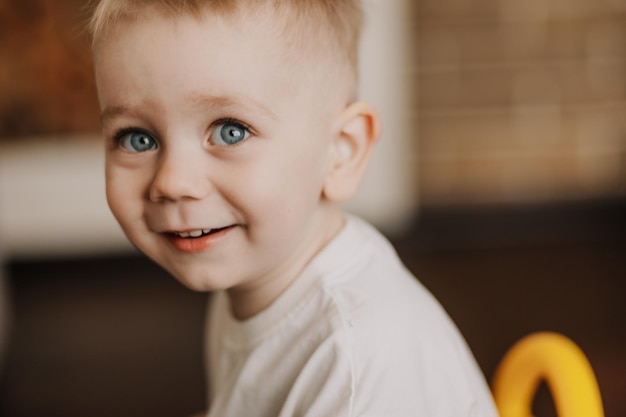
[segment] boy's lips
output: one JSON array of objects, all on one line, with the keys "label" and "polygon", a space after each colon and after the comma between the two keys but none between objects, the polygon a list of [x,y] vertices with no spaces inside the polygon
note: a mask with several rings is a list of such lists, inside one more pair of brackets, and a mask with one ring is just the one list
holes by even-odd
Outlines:
[{"label": "boy's lips", "polygon": [[166,232],[164,234],[168,241],[179,251],[193,253],[200,252],[213,246],[230,233],[238,225],[235,224],[225,227],[210,229],[192,229],[187,231],[173,232]]}]

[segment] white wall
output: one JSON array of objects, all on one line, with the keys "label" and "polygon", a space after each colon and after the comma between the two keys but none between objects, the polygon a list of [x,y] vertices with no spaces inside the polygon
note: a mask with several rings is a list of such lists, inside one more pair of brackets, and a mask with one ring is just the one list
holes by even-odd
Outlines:
[{"label": "white wall", "polygon": [[[94,253],[130,250],[129,245],[108,210],[104,193],[103,154],[100,138],[44,138],[14,141],[0,145],[0,243],[6,255],[23,257]],[[416,180],[409,175],[411,162],[409,149],[408,96],[406,55],[406,0],[364,0],[368,18],[363,40],[361,62],[361,80],[362,98],[370,101],[379,109],[383,126],[383,136],[373,155],[373,159],[360,192],[346,208],[365,217],[388,233],[400,231],[412,216],[416,207]]]},{"label": "white wall", "polygon": [[0,147],[0,240],[6,256],[27,256],[77,254],[124,249],[129,247],[107,207],[104,191],[104,156],[100,138],[63,138],[45,137],[6,144]]}]

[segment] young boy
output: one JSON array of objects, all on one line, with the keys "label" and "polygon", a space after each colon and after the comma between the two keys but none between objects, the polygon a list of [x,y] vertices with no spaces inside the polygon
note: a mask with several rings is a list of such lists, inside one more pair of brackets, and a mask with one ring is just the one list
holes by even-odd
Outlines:
[{"label": "young boy", "polygon": [[374,108],[356,99],[358,42],[361,18],[358,0],[151,0],[102,0],[92,18],[96,75],[106,146],[106,176],[108,204],[127,236],[139,249],[191,289],[215,292],[209,310],[207,345],[209,416],[320,416],[495,416],[488,389],[461,336],[436,301],[401,264],[390,244],[367,223],[343,213],[337,205],[355,194],[380,128]]}]

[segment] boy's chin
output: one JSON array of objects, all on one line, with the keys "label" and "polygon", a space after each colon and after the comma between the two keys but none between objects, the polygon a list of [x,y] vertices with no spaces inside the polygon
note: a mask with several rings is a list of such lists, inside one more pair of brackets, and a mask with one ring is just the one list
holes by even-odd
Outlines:
[{"label": "boy's chin", "polygon": [[227,290],[237,286],[241,278],[231,270],[224,271],[222,268],[211,268],[213,272],[207,272],[207,267],[199,266],[198,270],[185,270],[185,271],[169,269],[167,266],[161,265],[174,278],[185,287],[195,292],[209,292]]},{"label": "boy's chin", "polygon": [[184,286],[189,289],[196,292],[207,292],[223,290],[228,288],[228,285],[212,279],[209,277],[199,277],[183,275],[177,275],[168,270],[174,277],[174,278]]}]

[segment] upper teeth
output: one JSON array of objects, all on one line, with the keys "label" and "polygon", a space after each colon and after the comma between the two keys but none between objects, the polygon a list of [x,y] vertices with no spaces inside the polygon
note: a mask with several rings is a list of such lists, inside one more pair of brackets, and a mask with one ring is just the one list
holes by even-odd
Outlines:
[{"label": "upper teeth", "polygon": [[183,238],[187,238],[191,237],[194,238],[202,236],[203,234],[207,234],[210,233],[211,229],[200,229],[202,230],[197,230],[186,232],[182,232],[176,233],[179,237]]}]

